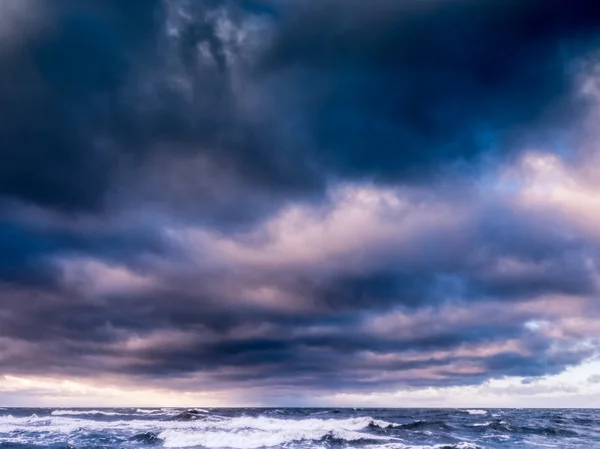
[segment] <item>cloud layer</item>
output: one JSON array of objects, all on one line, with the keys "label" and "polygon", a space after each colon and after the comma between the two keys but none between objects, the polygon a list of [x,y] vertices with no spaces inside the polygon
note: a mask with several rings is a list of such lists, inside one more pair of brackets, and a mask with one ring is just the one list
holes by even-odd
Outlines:
[{"label": "cloud layer", "polygon": [[598,160],[596,121],[598,116],[597,53],[600,35],[600,10],[589,0],[387,2],[331,1],[188,1],[184,0],[48,2],[31,0],[2,4],[14,24],[0,32],[0,277],[0,368],[9,376],[89,381],[101,378],[123,385],[133,382],[160,391],[244,392],[252,403],[286,402],[297,389],[333,397],[425,388],[471,388],[494,379],[515,378],[527,384],[596,358],[598,340],[599,187],[592,168]]}]

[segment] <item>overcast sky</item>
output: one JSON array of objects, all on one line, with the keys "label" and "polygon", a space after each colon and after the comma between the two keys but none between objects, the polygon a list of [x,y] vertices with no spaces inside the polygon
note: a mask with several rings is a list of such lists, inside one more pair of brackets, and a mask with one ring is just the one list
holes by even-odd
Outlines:
[{"label": "overcast sky", "polygon": [[4,0],[0,11],[0,405],[125,405],[540,406],[594,406],[600,399],[600,127],[600,9],[594,0]]}]

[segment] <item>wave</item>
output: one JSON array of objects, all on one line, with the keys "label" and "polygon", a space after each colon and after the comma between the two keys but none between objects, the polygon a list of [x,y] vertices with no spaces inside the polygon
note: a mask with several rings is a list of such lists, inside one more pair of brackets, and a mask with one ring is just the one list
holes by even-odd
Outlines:
[{"label": "wave", "polygon": [[476,409],[468,409],[463,411],[471,415],[484,415],[488,413],[486,410]]},{"label": "wave", "polygon": [[144,432],[146,433],[137,434],[130,438],[130,441],[133,441],[138,443],[151,444],[155,444],[159,442],[160,442],[160,440],[156,434],[152,432]]},{"label": "wave", "polygon": [[305,435],[310,439],[317,439],[349,432],[346,436],[350,439],[353,432],[362,437],[371,435],[359,431],[368,431],[370,422],[382,427],[395,424],[367,417],[359,417],[344,419],[322,419],[312,418],[296,420],[260,416],[256,417],[243,416],[230,418],[208,414],[206,419],[194,421],[180,421],[166,420],[159,416],[149,418],[145,416],[137,418],[131,415],[129,419],[109,420],[111,421],[94,419],[96,412],[111,413],[97,410],[58,410],[59,413],[48,416],[31,415],[26,417],[0,416],[0,433],[17,433],[40,432],[63,435],[83,429],[96,432],[124,429],[141,434],[148,432],[173,432],[174,434],[167,433],[167,438],[173,438],[177,432],[189,438],[194,438],[194,433],[218,434],[225,433],[236,435],[240,438],[246,433],[286,435],[287,439]]},{"label": "wave", "polygon": [[171,418],[174,420],[179,420],[183,421],[196,420],[202,418],[206,418],[209,411],[204,409],[189,409],[178,413]]},{"label": "wave", "polygon": [[488,421],[489,422],[479,423],[475,423],[471,425],[474,427],[486,427],[491,425],[493,423]]},{"label": "wave", "polygon": [[504,421],[495,421],[493,422],[488,422],[476,424],[473,424],[473,427],[477,427],[481,429],[497,431],[510,434],[519,434],[534,435],[556,437],[560,436],[567,437],[578,436],[576,431],[547,426],[545,427],[532,427],[512,425]]},{"label": "wave", "polygon": [[420,430],[431,429],[446,430],[450,430],[451,426],[442,421],[423,421],[419,420],[414,422],[406,424],[399,425],[394,427],[399,428],[410,430]]},{"label": "wave", "polygon": [[[30,447],[38,443],[40,435],[44,435],[44,445],[61,444],[68,440],[76,447],[89,447],[90,438],[119,438],[119,444],[155,445],[170,448],[202,447],[207,448],[228,447],[232,449],[257,449],[261,447],[344,447],[359,446],[363,448],[400,449],[470,449],[482,448],[474,444],[481,438],[508,436],[519,439],[533,436],[555,440],[561,437],[575,437],[578,433],[563,426],[553,425],[551,421],[532,420],[526,421],[513,417],[495,420],[487,417],[465,426],[464,420],[453,421],[453,412],[440,421],[440,413],[432,414],[430,418],[408,422],[392,422],[367,416],[338,416],[334,418],[321,415],[313,416],[300,412],[293,417],[265,414],[255,417],[255,411],[241,411],[234,417],[216,415],[211,411],[200,409],[128,409],[104,410],[58,409],[53,411],[40,409],[39,415],[23,416],[0,415],[0,440],[5,441],[5,436]],[[190,420],[172,420],[173,414],[194,410],[202,418]],[[408,419],[408,415],[401,413],[389,413],[390,420]],[[442,436],[452,437],[449,443],[436,445]],[[413,437],[417,435],[421,445],[415,445]],[[103,418],[106,413],[110,416],[119,415],[111,419]],[[585,430],[576,429],[581,437]],[[426,435],[438,435],[435,440]],[[224,415],[231,414],[231,411],[223,411]],[[472,429],[465,434],[463,429]],[[14,412],[20,414],[27,410]]]},{"label": "wave", "polygon": [[298,420],[291,420],[261,417],[256,418],[248,417],[239,417],[221,421],[194,421],[194,426],[183,429],[172,428],[163,431],[157,435],[163,442],[164,447],[191,447],[200,446],[209,448],[226,447],[237,449],[252,449],[262,447],[269,447],[303,441],[335,443],[336,442],[358,442],[365,444],[376,441],[388,441],[393,438],[361,432],[369,429],[372,425],[382,428],[395,424],[367,417],[343,419],[319,419],[313,418]]},{"label": "wave", "polygon": [[135,410],[135,413],[148,415],[151,414],[162,414],[166,413],[164,409],[143,409],[139,408]]},{"label": "wave", "polygon": [[376,441],[389,440],[389,438],[366,434],[346,429],[337,429],[333,430],[323,429],[300,428],[294,425],[294,427],[275,431],[268,431],[256,429],[245,429],[234,432],[228,431],[168,430],[161,432],[157,437],[163,441],[163,446],[167,448],[177,448],[201,446],[207,448],[216,448],[225,447],[235,449],[254,449],[262,447],[271,447],[298,442],[309,442],[346,443],[350,442],[371,443]]},{"label": "wave", "polygon": [[59,409],[51,412],[51,415],[56,416],[66,416],[89,415],[97,415],[112,416],[127,415],[127,413],[116,412],[112,411],[92,410],[69,410]]},{"label": "wave", "polygon": [[417,430],[425,430],[429,429],[444,430],[449,430],[453,428],[451,426],[442,421],[428,421],[418,420],[410,423],[400,424],[396,424],[386,423],[383,425],[376,423],[378,422],[373,421],[369,423],[368,427],[372,429],[394,429]]}]

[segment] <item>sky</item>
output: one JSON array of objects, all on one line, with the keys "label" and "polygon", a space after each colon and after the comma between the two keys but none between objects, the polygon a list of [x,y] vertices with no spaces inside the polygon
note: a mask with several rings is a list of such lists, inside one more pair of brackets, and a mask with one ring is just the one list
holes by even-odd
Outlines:
[{"label": "sky", "polygon": [[559,407],[598,406],[600,394],[600,9],[595,0],[4,0],[0,7],[0,404],[7,406],[225,406]]}]

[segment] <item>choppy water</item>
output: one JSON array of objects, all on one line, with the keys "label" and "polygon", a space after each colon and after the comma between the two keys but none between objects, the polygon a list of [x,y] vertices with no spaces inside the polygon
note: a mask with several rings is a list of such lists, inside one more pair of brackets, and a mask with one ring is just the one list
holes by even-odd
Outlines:
[{"label": "choppy water", "polygon": [[230,448],[243,449],[266,448],[326,448],[439,449],[512,448],[600,448],[600,410],[511,410],[371,409],[147,409],[0,409],[0,449],[81,449],[152,448]]}]

